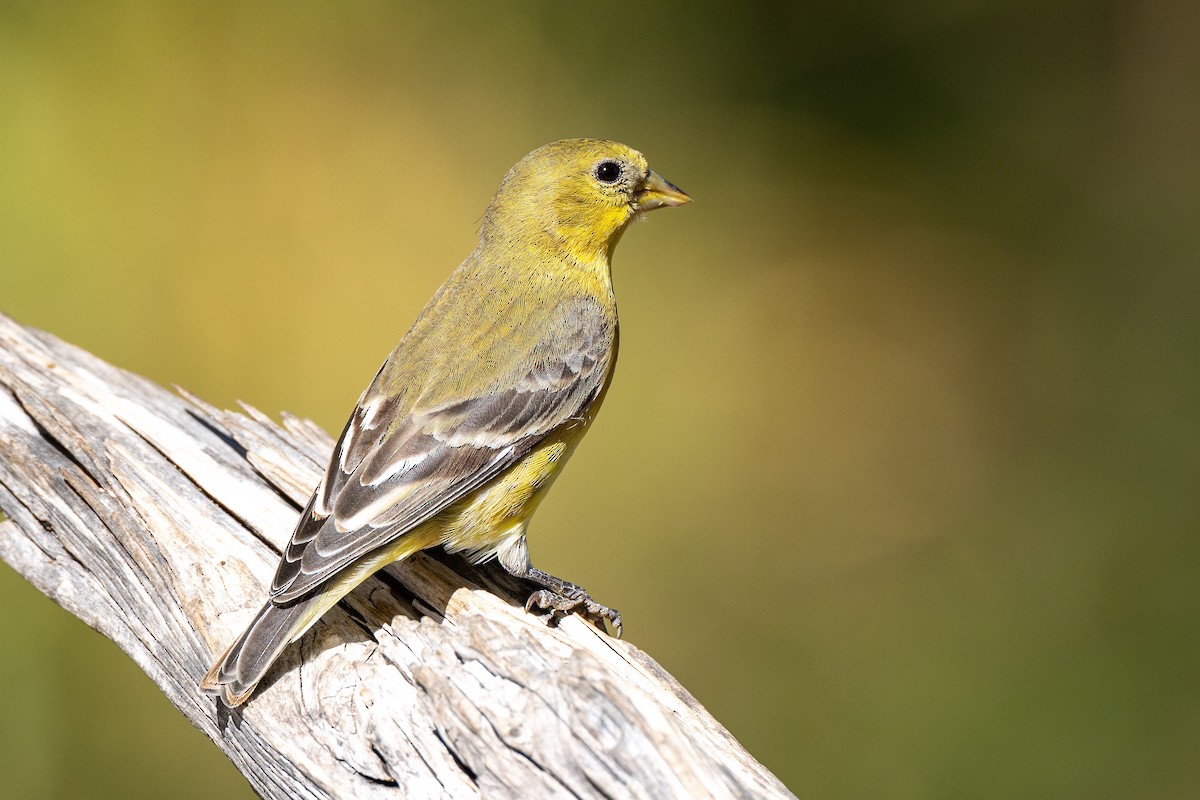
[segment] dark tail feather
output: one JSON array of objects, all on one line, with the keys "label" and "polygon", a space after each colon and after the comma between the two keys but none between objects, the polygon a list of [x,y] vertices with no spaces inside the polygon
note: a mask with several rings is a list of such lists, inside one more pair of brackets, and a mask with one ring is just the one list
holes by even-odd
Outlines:
[{"label": "dark tail feather", "polygon": [[242,635],[229,647],[200,682],[200,688],[207,692],[220,695],[228,707],[238,706],[247,699],[273,663],[287,646],[302,630],[303,618],[312,601],[301,600],[289,606],[281,607],[269,602],[261,609]]}]

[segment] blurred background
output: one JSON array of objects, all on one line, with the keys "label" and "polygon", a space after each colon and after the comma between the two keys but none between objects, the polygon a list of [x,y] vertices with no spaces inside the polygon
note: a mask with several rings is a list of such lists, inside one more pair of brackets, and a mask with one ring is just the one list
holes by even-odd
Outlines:
[{"label": "blurred background", "polygon": [[[799,796],[830,798],[1191,798],[1200,796],[1200,626],[1196,622],[1200,559],[1200,5],[1170,1],[816,0],[806,3],[445,3],[5,3],[0,9],[0,310],[132,370],[229,408],[238,398],[274,415],[286,408],[337,433],[360,392],[427,298],[473,246],[477,223],[500,177],[530,148],[563,136],[615,137],[645,151],[655,169],[693,194],[695,205],[654,215],[625,235],[614,263],[623,330],[621,362],[603,414],[532,525],[533,560],[622,610],[628,638],[661,662]],[[0,679],[8,688],[0,717],[0,765],[8,797],[251,797],[247,784],[120,651],[0,566]]]}]

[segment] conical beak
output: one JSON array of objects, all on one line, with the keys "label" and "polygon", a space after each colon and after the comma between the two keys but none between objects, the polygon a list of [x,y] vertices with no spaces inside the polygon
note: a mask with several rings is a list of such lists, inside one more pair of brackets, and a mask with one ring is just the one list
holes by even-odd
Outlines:
[{"label": "conical beak", "polygon": [[679,206],[693,201],[688,195],[653,171],[651,171],[635,195],[634,209],[640,214],[657,208]]}]

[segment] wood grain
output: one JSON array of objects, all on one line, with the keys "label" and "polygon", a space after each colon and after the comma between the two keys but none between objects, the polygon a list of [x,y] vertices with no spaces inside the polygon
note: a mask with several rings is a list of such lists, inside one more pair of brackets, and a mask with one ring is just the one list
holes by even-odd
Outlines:
[{"label": "wood grain", "polygon": [[52,599],[116,642],[147,673],[182,713],[228,755],[258,793],[267,798],[667,798],[792,798],[787,789],[740,746],[681,686],[645,653],[572,617],[553,628],[521,608],[528,589],[498,570],[472,567],[458,558],[424,555],[387,569],[354,592],[283,656],[246,707],[231,713],[197,689],[197,681],[263,601],[276,561],[334,443],[313,423],[285,415],[280,425],[248,406],[240,412],[218,410],[182,391],[174,393],[0,314],[0,513],[0,557]]}]

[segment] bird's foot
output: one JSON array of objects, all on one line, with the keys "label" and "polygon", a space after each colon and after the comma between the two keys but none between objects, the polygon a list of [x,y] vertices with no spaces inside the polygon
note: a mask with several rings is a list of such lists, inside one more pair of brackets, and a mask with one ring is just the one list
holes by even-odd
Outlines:
[{"label": "bird's foot", "polygon": [[531,611],[535,608],[549,612],[551,625],[557,624],[560,619],[571,613],[577,614],[589,620],[597,627],[606,632],[605,621],[609,623],[615,631],[616,638],[621,638],[622,626],[620,614],[615,610],[595,602],[581,587],[555,578],[556,584],[548,588],[539,590],[530,595],[525,605],[526,611]]}]

